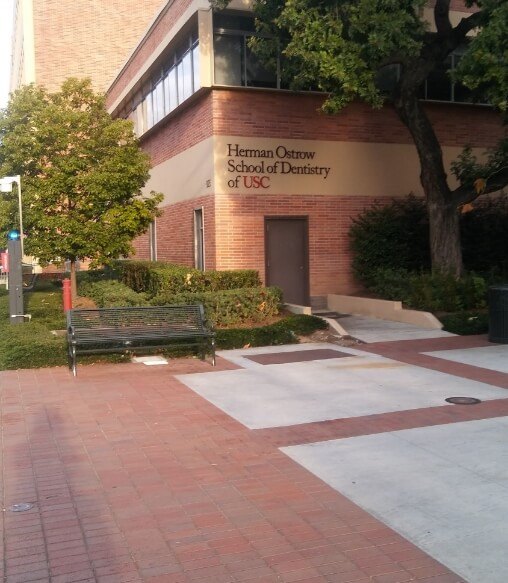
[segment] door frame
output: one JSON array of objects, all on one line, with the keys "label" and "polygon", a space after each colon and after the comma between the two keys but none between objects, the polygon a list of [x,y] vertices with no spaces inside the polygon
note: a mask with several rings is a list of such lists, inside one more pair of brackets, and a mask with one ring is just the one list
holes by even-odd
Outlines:
[{"label": "door frame", "polygon": [[305,279],[304,286],[305,302],[308,307],[310,304],[310,269],[309,246],[309,215],[264,215],[264,239],[265,261],[265,279],[266,285],[269,285],[268,280],[268,248],[267,225],[268,221],[285,220],[299,220],[304,222],[304,275]]}]

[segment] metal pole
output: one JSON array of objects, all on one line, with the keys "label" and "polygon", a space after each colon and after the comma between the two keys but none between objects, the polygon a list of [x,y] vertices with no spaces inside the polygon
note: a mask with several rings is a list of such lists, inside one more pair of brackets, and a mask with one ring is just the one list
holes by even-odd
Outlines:
[{"label": "metal pole", "polygon": [[19,215],[20,231],[21,253],[21,257],[23,262],[24,254],[24,236],[23,227],[22,206],[21,183],[20,175],[14,177],[18,187],[18,195]]},{"label": "metal pole", "polygon": [[21,179],[20,174],[15,176],[10,176],[4,177],[0,179],[0,192],[12,192],[12,184],[16,183],[18,187],[18,197],[19,219],[20,232],[21,250],[21,255],[23,259],[24,253],[24,236],[23,229],[22,206]]},{"label": "metal pole", "polygon": [[8,240],[9,266],[9,302],[10,324],[20,324],[24,323],[24,307],[23,296],[22,273],[21,246],[21,240]]}]

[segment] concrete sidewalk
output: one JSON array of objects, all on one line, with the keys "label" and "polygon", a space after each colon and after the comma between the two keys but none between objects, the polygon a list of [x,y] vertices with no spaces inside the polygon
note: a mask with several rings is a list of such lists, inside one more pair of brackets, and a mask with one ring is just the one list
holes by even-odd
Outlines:
[{"label": "concrete sidewalk", "polygon": [[[166,367],[137,364],[81,366],[76,380],[63,368],[0,372],[3,461],[3,578],[8,582],[203,582],[400,583],[411,580],[421,583],[494,583],[508,580],[502,527],[487,529],[480,520],[482,513],[504,525],[504,504],[506,440],[500,438],[508,411],[508,374],[504,368],[506,348],[489,345],[484,338],[454,337],[361,345],[361,351],[330,345],[301,345],[222,352],[216,369],[194,359],[171,361]],[[480,405],[456,407],[443,401],[451,390],[482,398]],[[453,477],[454,488],[468,483],[467,497],[438,498],[444,481]],[[431,464],[447,450],[443,467],[454,467],[453,451],[460,453],[453,476],[436,473]],[[476,540],[482,553],[466,559],[449,544],[455,541],[458,548]],[[422,520],[451,502],[456,513],[447,515]],[[466,455],[470,443],[478,444],[471,458],[483,462],[474,466]],[[469,529],[459,541],[453,535],[466,521]],[[456,512],[470,507],[469,500],[479,505],[479,512]],[[396,488],[402,482],[408,499],[399,499]],[[417,497],[423,491],[436,500],[436,505]],[[412,455],[414,448],[427,452],[424,460]],[[487,548],[494,536],[498,539],[493,551]],[[19,505],[27,503],[31,508],[18,513]],[[428,429],[445,431],[429,436]],[[490,497],[481,498],[485,485]],[[421,483],[421,472],[431,480]],[[446,548],[445,557],[434,549]],[[247,422],[245,415],[261,421]]]}]

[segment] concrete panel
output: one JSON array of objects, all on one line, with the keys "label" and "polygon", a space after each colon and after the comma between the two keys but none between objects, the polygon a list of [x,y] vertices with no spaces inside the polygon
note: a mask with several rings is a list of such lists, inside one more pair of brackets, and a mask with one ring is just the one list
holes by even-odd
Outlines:
[{"label": "concrete panel", "polygon": [[[326,344],[314,344],[312,348],[336,348],[342,353],[350,353],[350,357],[319,361],[269,365],[255,363],[244,356],[269,352],[267,347],[251,351],[230,351],[219,354],[246,368],[242,370],[193,374],[178,377],[184,384],[251,429],[284,426],[332,419],[356,417],[393,411],[409,410],[435,406],[446,406],[445,398],[457,395],[476,397],[482,400],[505,398],[507,394],[505,390],[477,382],[414,366],[377,356],[367,355],[358,350]],[[309,346],[302,345],[301,350],[308,350]],[[278,347],[271,352],[281,351]]]},{"label": "concrete panel", "polygon": [[458,574],[470,583],[505,583],[508,579],[508,527],[508,443],[506,439],[508,428],[508,418],[499,418],[399,431],[388,434],[365,436],[285,448],[283,450],[293,459]]},{"label": "concrete panel", "polygon": [[501,372],[508,373],[508,345],[495,345],[487,347],[429,352],[423,354],[434,357],[470,365]]}]

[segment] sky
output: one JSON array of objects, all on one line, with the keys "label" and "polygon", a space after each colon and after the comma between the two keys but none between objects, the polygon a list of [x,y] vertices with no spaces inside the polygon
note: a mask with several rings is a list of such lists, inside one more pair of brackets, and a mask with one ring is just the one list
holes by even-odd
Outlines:
[{"label": "sky", "polygon": [[0,109],[6,106],[8,95],[10,71],[11,49],[11,32],[13,16],[13,4],[14,0],[0,0]]}]

